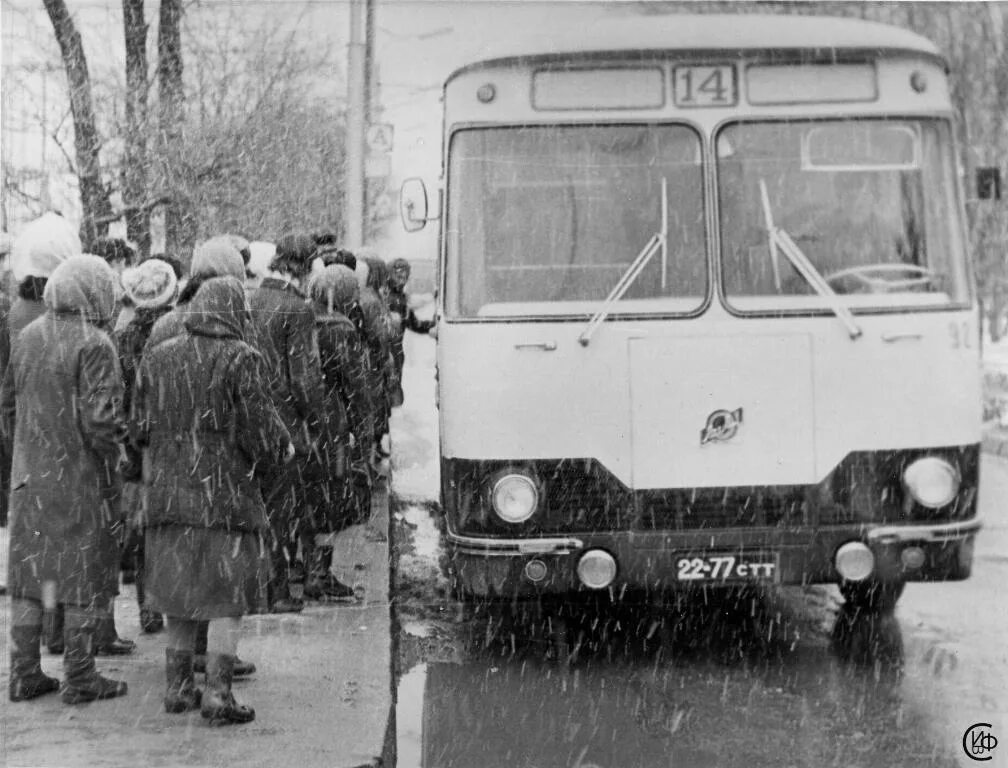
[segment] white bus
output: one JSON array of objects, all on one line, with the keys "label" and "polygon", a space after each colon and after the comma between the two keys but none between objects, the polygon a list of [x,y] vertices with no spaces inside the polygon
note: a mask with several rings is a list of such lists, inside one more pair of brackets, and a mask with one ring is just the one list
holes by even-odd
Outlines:
[{"label": "white bus", "polygon": [[512,40],[452,73],[444,85],[442,208],[429,217],[424,182],[408,179],[401,194],[407,229],[439,221],[438,381],[443,509],[456,584],[468,596],[509,598],[583,591],[662,591],[697,585],[838,583],[847,601],[871,611],[894,606],[906,581],[955,580],[969,577],[976,533],[981,415],[978,303],[967,243],[945,58],[930,41],[897,27],[835,18],[700,15],[649,17],[525,41]]}]

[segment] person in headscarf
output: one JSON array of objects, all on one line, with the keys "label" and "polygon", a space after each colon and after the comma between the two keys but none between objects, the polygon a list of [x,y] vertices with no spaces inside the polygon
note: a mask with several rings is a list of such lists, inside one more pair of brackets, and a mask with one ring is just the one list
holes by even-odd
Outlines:
[{"label": "person in headscarf", "polygon": [[[18,297],[11,309],[8,319],[8,337],[11,345],[22,330],[46,311],[43,295],[49,278],[57,267],[71,257],[81,254],[82,246],[76,230],[63,216],[49,212],[28,224],[15,241],[11,258],[12,271],[18,286]],[[94,635],[96,653],[119,655],[132,653],[136,645],[131,641],[120,638],[115,627],[113,614],[109,613],[100,623]],[[61,605],[46,608],[44,621],[46,646],[51,653],[60,654],[64,652],[64,613]],[[109,524],[119,527],[118,518]],[[116,574],[116,592],[119,578]]]},{"label": "person in headscarf", "polygon": [[[137,267],[128,269],[121,274],[121,283],[134,309],[134,316],[129,323],[114,334],[124,378],[124,411],[129,413],[136,374],[146,342],[156,321],[171,310],[178,293],[178,282],[175,271],[169,263],[151,257]],[[163,625],[162,617],[145,606],[144,573],[143,567],[144,553],[143,522],[141,518],[141,486],[137,483],[124,483],[123,496],[123,508],[127,521],[127,533],[124,545],[124,559],[134,572],[134,580],[142,630],[156,633]]]},{"label": "person in headscarf", "polygon": [[121,696],[127,692],[127,684],[99,676],[95,666],[92,640],[99,618],[109,615],[118,571],[117,545],[110,524],[116,518],[119,492],[118,469],[125,464],[135,467],[137,462],[125,462],[127,426],[122,409],[123,384],[115,347],[108,333],[116,305],[117,277],[105,261],[95,256],[73,255],[53,270],[42,293],[46,313],[25,327],[15,340],[0,391],[0,424],[13,456],[9,568],[11,647],[9,699],[20,702],[58,689],[57,682],[41,671],[39,646],[42,630],[42,606],[65,605],[63,701],[70,704]]},{"label": "person in headscarf", "polygon": [[418,319],[410,303],[406,288],[412,269],[408,260],[401,258],[395,258],[390,265],[389,293],[388,304],[393,323],[392,354],[394,363],[391,402],[392,407],[402,406],[404,399],[402,387],[402,375],[405,358],[404,345],[404,336],[407,329],[419,334],[428,334],[434,326],[434,321],[425,321]]},{"label": "person in headscarf", "polygon": [[371,422],[368,412],[371,404],[367,389],[367,355],[360,334],[348,315],[357,304],[359,289],[354,273],[343,265],[331,265],[311,277],[309,292],[315,309],[320,358],[325,382],[325,415],[320,439],[308,465],[306,490],[312,503],[308,530],[301,540],[308,572],[304,593],[309,597],[323,596],[341,598],[354,596],[353,589],[339,581],[331,572],[333,553],[331,535],[349,526],[367,520],[370,512],[370,493],[363,494],[369,505],[362,510],[358,503],[362,494],[354,481],[355,469],[367,480],[366,463],[361,461],[355,437],[367,430]]},{"label": "person in headscarf", "polygon": [[315,244],[308,235],[287,235],[279,239],[269,276],[263,280],[250,301],[257,348],[263,355],[272,398],[292,438],[296,451],[295,459],[269,481],[266,502],[274,537],[273,577],[270,602],[272,612],[296,612],[303,609],[303,602],[290,592],[290,582],[303,578],[296,563],[299,540],[308,510],[303,474],[310,454],[314,451],[324,411],[324,389],[314,314],[303,291],[315,260]]},{"label": "person in headscarf", "polygon": [[151,347],[185,332],[184,319],[190,301],[205,281],[214,277],[231,276],[243,281],[245,274],[245,270],[241,255],[227,236],[218,236],[200,244],[194,249],[189,280],[181,290],[175,308],[157,320],[151,330],[146,346]]},{"label": "person in headscarf", "polygon": [[[253,721],[254,710],[235,701],[231,688],[242,615],[264,608],[269,569],[266,510],[256,476],[262,465],[278,466],[294,457],[289,435],[263,386],[264,374],[261,357],[244,339],[250,317],[241,279],[229,276],[205,281],[192,300],[184,321],[187,332],[148,349],[142,358],[133,401],[134,440],[144,449],[148,497],[146,558],[148,607],[168,616],[165,710],[176,713],[199,708],[203,717],[221,725]],[[194,660],[199,621],[209,621],[206,692],[195,688]]]},{"label": "person in headscarf", "polygon": [[[191,263],[189,280],[181,290],[174,308],[156,320],[144,346],[144,353],[164,342],[186,333],[185,320],[188,314],[191,302],[205,282],[214,278],[228,276],[243,280],[245,275],[243,260],[231,239],[226,236],[216,236],[196,245]],[[200,621],[197,626],[194,665],[195,672],[206,672],[206,652],[208,640],[209,625],[208,621]],[[235,677],[243,677],[256,673],[256,664],[236,657],[233,661],[232,672]],[[158,613],[150,609],[150,613]]]}]

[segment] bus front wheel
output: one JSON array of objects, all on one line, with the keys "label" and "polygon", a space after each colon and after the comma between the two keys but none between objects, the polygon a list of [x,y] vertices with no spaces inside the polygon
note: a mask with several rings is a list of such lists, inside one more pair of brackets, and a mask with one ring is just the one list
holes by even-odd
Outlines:
[{"label": "bus front wheel", "polygon": [[840,582],[840,591],[847,605],[871,613],[883,613],[892,611],[903,592],[905,586],[905,582],[882,582],[868,579],[860,582]]}]

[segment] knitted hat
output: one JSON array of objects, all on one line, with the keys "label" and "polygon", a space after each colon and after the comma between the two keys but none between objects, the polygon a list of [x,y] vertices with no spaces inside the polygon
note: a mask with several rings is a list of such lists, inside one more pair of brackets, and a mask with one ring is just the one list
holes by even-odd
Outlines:
[{"label": "knitted hat", "polygon": [[78,234],[68,221],[58,214],[49,212],[27,225],[15,241],[11,256],[11,266],[15,280],[19,283],[29,276],[40,277],[49,277],[60,263],[72,256],[81,254],[82,248]]},{"label": "knitted hat", "polygon": [[359,300],[359,286],[354,272],[344,265],[330,265],[313,275],[309,284],[309,293],[315,302],[330,311],[337,311],[345,313],[350,305]]},{"label": "knitted hat", "polygon": [[209,277],[231,276],[243,281],[245,277],[244,263],[240,254],[228,236],[219,236],[210,239],[199,245],[195,249],[190,270],[191,277],[203,276]]},{"label": "knitted hat", "polygon": [[159,259],[154,258],[146,260],[137,267],[125,270],[121,276],[121,282],[126,293],[136,308],[153,308],[165,306],[174,300],[177,294],[178,282],[171,265]]}]

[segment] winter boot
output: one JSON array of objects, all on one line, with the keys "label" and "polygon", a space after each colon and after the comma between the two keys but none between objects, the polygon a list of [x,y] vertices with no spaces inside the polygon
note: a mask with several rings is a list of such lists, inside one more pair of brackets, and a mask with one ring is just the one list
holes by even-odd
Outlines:
[{"label": "winter boot", "polygon": [[[209,622],[203,620],[198,624],[195,644],[194,667],[194,672],[206,674],[207,669],[207,646]],[[257,668],[254,663],[245,661],[235,656],[233,660],[233,666],[232,673],[235,678],[244,677],[254,674]]]},{"label": "winter boot", "polygon": [[233,673],[233,657],[220,654],[213,654],[208,656],[207,687],[202,699],[201,714],[212,725],[222,725],[247,723],[255,720],[255,713],[253,708],[239,704],[235,699],[231,690]]},{"label": "winter boot", "polygon": [[16,625],[11,628],[9,698],[11,702],[16,702],[29,700],[59,690],[59,681],[44,674],[41,668],[40,644],[42,633],[41,625]]},{"label": "winter boot", "polygon": [[331,572],[334,549],[330,546],[313,546],[312,559],[312,568],[304,587],[305,596],[314,599],[328,598],[335,599],[345,599],[355,597],[354,589],[338,580]]},{"label": "winter boot", "polygon": [[136,645],[134,641],[119,637],[115,623],[114,615],[110,610],[109,614],[100,618],[94,637],[94,651],[96,655],[128,655],[134,652]]},{"label": "winter boot", "polygon": [[75,704],[121,696],[127,694],[127,684],[123,681],[110,680],[99,675],[96,669],[92,647],[95,622],[79,620],[69,622],[65,634],[65,648],[63,660],[64,672],[64,682],[61,694],[63,702],[67,704]]},{"label": "winter boot", "polygon": [[64,652],[64,606],[60,604],[54,608],[45,610],[43,616],[43,637],[49,653],[61,656]]},{"label": "winter boot", "polygon": [[166,676],[167,686],[164,701],[166,713],[181,713],[200,708],[202,695],[200,690],[195,687],[194,668],[194,654],[190,651],[179,651],[172,649],[166,649]]}]

